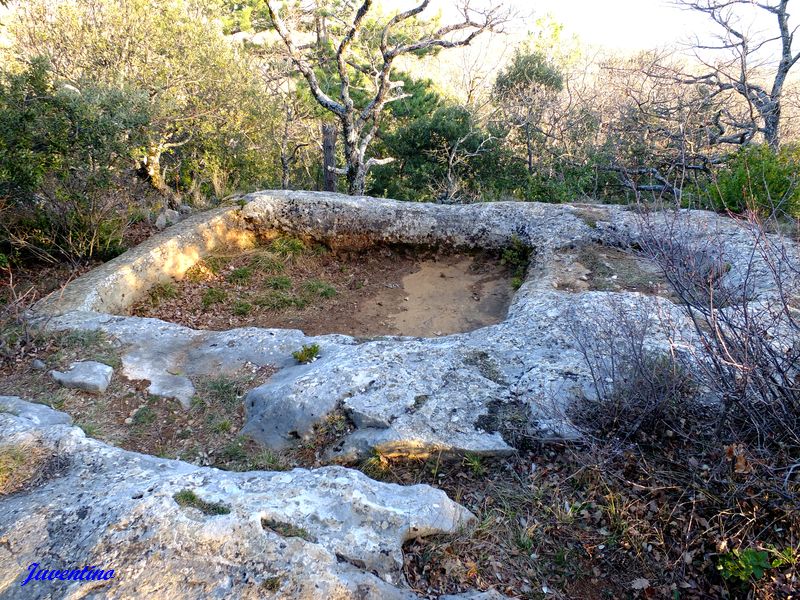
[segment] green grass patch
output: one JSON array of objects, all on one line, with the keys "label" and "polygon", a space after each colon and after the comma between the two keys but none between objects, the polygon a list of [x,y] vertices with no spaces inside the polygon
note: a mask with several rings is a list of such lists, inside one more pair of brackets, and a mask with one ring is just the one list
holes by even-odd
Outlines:
[{"label": "green grass patch", "polygon": [[227,293],[222,289],[210,287],[204,292],[201,300],[203,309],[206,310],[210,307],[215,304],[224,302],[227,298]]},{"label": "green grass patch", "polygon": [[310,345],[305,345],[299,350],[292,353],[292,356],[299,362],[303,364],[310,363],[318,357],[320,353],[320,346],[315,343]]},{"label": "green grass patch", "polygon": [[305,300],[287,292],[276,290],[272,290],[257,297],[253,301],[257,306],[271,310],[279,310],[294,307],[299,308],[303,308],[308,304]]},{"label": "green grass patch", "polygon": [[223,419],[225,420],[220,421],[213,426],[213,431],[217,433],[229,433],[232,428],[232,423],[227,419]]},{"label": "green grass patch", "polygon": [[307,250],[307,246],[301,239],[292,237],[285,236],[277,238],[270,243],[270,250],[276,254],[283,257],[292,257],[301,255]]},{"label": "green grass patch", "polygon": [[198,497],[194,491],[188,489],[184,489],[174,494],[173,498],[179,506],[196,508],[207,515],[222,515],[231,513],[230,508],[222,503],[210,502],[205,501]]},{"label": "green grass patch", "polygon": [[163,301],[178,298],[178,291],[174,282],[170,281],[158,283],[152,287],[148,293],[149,300],[153,306],[159,306]]},{"label": "green grass patch", "polygon": [[234,303],[232,309],[232,313],[237,316],[247,316],[252,310],[253,306],[250,302],[239,300]]},{"label": "green grass patch", "polygon": [[244,392],[241,382],[224,375],[206,381],[201,386],[208,403],[215,405],[232,406],[238,402]]},{"label": "green grass patch", "polygon": [[218,454],[218,462],[220,462],[230,470],[238,470],[234,468],[230,468],[230,463],[241,464],[246,464],[248,457],[246,449],[244,444],[245,440],[240,437],[232,440],[222,448]]},{"label": "green grass patch", "polygon": [[136,411],[133,417],[133,426],[142,427],[148,426],[154,423],[157,417],[156,412],[152,408],[145,406]]},{"label": "green grass patch", "polygon": [[303,292],[308,295],[321,298],[326,298],[326,299],[334,297],[337,293],[336,289],[328,283],[320,280],[312,279],[303,283],[302,288]]},{"label": "green grass patch", "polygon": [[285,265],[278,257],[270,253],[259,253],[251,259],[249,265],[254,270],[265,273],[282,273],[285,269]]},{"label": "green grass patch", "polygon": [[62,349],[84,349],[88,347],[96,347],[108,342],[108,339],[104,332],[97,330],[75,330],[64,334],[61,338],[59,344]]},{"label": "green grass patch", "polygon": [[203,261],[205,265],[211,272],[215,274],[219,274],[230,262],[231,258],[217,255],[213,255],[205,258]]},{"label": "green grass patch", "polygon": [[230,282],[243,284],[248,282],[252,277],[253,272],[252,268],[246,266],[242,266],[235,269],[228,274],[227,279]]},{"label": "green grass patch", "polygon": [[265,286],[270,289],[277,290],[287,290],[291,289],[292,285],[292,281],[290,277],[283,275],[276,275],[268,278],[265,282]]}]

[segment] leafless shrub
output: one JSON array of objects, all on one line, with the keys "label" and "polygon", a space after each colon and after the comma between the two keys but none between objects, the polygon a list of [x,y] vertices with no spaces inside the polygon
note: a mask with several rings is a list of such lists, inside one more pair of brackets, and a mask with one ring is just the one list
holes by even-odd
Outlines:
[{"label": "leafless shrub", "polygon": [[651,304],[635,301],[627,302],[611,296],[608,301],[608,310],[602,315],[592,315],[592,319],[583,319],[575,313],[570,318],[570,332],[590,371],[593,394],[588,394],[576,400],[570,411],[572,420],[583,430],[593,434],[627,440],[640,433],[653,434],[663,425],[677,421],[691,406],[695,388],[687,374],[670,349],[657,349],[652,346],[652,337],[657,324]]},{"label": "leafless shrub", "polygon": [[[731,236],[710,228],[703,230],[679,212],[663,213],[665,222],[657,222],[644,213],[640,221],[640,244],[644,252],[659,265],[688,316],[699,339],[697,354],[692,362],[693,375],[721,401],[722,411],[717,430],[720,435],[727,428],[728,437],[756,444],[760,448],[800,448],[800,324],[797,306],[797,283],[800,279],[800,264],[795,250],[785,238],[767,234],[765,224],[753,213],[737,221],[738,229]],[[725,239],[730,247],[726,258]]]},{"label": "leafless shrub", "polygon": [[15,285],[11,268],[0,268],[0,273],[6,279],[6,283],[0,290],[0,367],[5,363],[9,363],[27,355],[31,349],[35,347],[41,339],[41,328],[33,324],[30,318],[29,310],[36,298],[34,289],[30,288],[24,292],[20,292]]}]

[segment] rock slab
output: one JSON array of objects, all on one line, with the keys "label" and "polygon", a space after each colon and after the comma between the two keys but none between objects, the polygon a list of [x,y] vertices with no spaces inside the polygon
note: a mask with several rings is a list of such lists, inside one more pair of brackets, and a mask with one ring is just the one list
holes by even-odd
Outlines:
[{"label": "rock slab", "polygon": [[113,368],[105,364],[94,361],[78,361],[72,363],[68,371],[62,372],[54,370],[50,371],[50,376],[56,381],[65,387],[84,391],[97,394],[104,393],[110,384],[113,372]]},{"label": "rock slab", "polygon": [[[70,418],[49,408],[6,397],[0,399],[0,429],[3,433],[2,445],[43,450],[29,455],[46,457],[44,463],[28,465],[46,474],[31,487],[0,499],[0,595],[4,599],[103,597],[108,598],[158,597],[175,599],[272,597],[314,599],[340,598],[416,599],[403,578],[402,544],[419,536],[454,533],[471,524],[475,517],[440,491],[425,485],[401,486],[373,481],[358,471],[338,467],[282,472],[228,472],[129,452],[86,437],[81,430],[68,424]],[[116,571],[113,579],[105,581],[33,581],[21,586],[32,562],[49,569],[80,569],[87,564]],[[218,515],[176,502],[175,494],[187,490],[203,501],[224,506]]]},{"label": "rock slab", "polygon": [[[607,288],[573,285],[583,275],[574,268],[576,250],[598,255],[596,247],[614,248],[647,265],[646,277],[657,267],[631,249],[647,247],[646,239],[675,236],[686,253],[719,257],[726,268],[721,282],[730,287],[748,284],[755,300],[774,293],[769,265],[753,253],[753,233],[736,220],[701,211],[656,212],[645,216],[621,206],[504,202],[451,206],[299,191],[264,191],[242,197],[241,208],[227,207],[192,217],[68,285],[59,302],[40,305],[52,328],[103,331],[124,346],[122,374],[132,380],[149,380],[149,393],[175,398],[187,407],[193,393],[192,378],[231,373],[246,364],[278,368],[278,374],[245,396],[246,422],[243,433],[274,449],[296,445],[313,436],[314,429],[335,413],[350,419],[348,434],[330,447],[326,458],[356,460],[376,451],[385,456],[421,456],[442,452],[500,455],[513,452],[518,439],[573,438],[579,434],[564,413],[572,399],[593,396],[592,375],[574,333],[596,323],[613,323],[617,311],[643,313],[649,323],[645,342],[652,352],[670,352],[674,341],[689,355],[698,353],[692,323],[668,295],[643,294],[634,287]],[[534,260],[503,322],[471,332],[433,338],[391,337],[360,339],[339,335],[309,337],[300,331],[247,328],[221,332],[197,331],[157,320],[107,314],[122,309],[160,275],[180,276],[206,252],[197,242],[210,229],[215,243],[264,238],[280,233],[314,239],[334,247],[357,248],[382,243],[500,250],[521,243],[532,249]],[[290,354],[308,343],[322,347],[320,360],[299,366]]]}]

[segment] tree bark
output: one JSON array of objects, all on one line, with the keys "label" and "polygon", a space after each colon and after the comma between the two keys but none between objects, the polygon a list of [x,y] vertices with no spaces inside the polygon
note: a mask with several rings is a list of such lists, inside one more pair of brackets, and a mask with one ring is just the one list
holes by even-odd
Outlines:
[{"label": "tree bark", "polygon": [[765,140],[771,149],[776,152],[779,150],[780,142],[780,120],[781,110],[780,105],[778,102],[772,109],[772,110],[762,115],[764,122],[764,134]]},{"label": "tree bark", "polygon": [[281,141],[280,148],[281,178],[281,189],[289,189],[290,177],[290,171],[291,163],[288,150],[289,126],[289,119],[287,118],[284,127],[283,137]]},{"label": "tree bark", "polygon": [[532,140],[531,127],[528,121],[525,126],[526,141],[527,157],[527,165],[529,174],[533,176],[533,153]]},{"label": "tree bark", "polygon": [[337,176],[335,170],[336,166],[335,161],[336,160],[335,151],[337,131],[336,125],[331,123],[323,123],[322,127],[323,145],[323,190],[329,192],[336,192]]},{"label": "tree bark", "polygon": [[289,189],[290,181],[290,162],[287,154],[282,153],[281,158],[281,189],[285,190]]},{"label": "tree bark", "polygon": [[141,164],[141,170],[153,188],[160,192],[166,192],[167,186],[162,176],[160,161],[161,152],[159,148],[151,146],[148,150],[146,155]]},{"label": "tree bark", "polygon": [[366,172],[364,157],[360,152],[359,143],[359,132],[349,119],[343,117],[345,154],[346,164],[346,174],[348,185],[348,195],[364,195]]}]

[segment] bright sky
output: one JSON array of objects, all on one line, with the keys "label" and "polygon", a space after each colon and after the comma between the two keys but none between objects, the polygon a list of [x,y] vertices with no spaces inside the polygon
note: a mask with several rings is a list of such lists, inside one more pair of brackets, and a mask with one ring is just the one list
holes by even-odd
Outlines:
[{"label": "bright sky", "polygon": [[576,34],[585,44],[601,46],[611,49],[628,50],[644,49],[682,41],[694,33],[701,34],[709,30],[709,21],[701,15],[680,9],[667,0],[536,0],[532,2],[524,0],[512,0],[515,8],[528,14],[534,12],[534,17],[550,13],[556,21],[564,24],[567,35]]},{"label": "bright sky", "polygon": [[[557,22],[564,26],[566,38],[577,35],[583,44],[626,52],[689,42],[696,36],[707,39],[709,35],[718,31],[709,18],[697,12],[679,8],[674,0],[501,0],[520,16],[506,29],[523,34],[534,29],[536,20],[549,14]],[[774,24],[765,11],[754,9],[748,10],[746,4],[737,8],[737,12],[743,16],[742,27],[747,30],[760,31],[774,28]],[[442,10],[447,20],[458,17],[455,12],[456,0],[433,0],[428,11]],[[384,0],[383,5],[399,7],[417,3],[407,0]],[[473,0],[473,5],[492,6],[499,0]]]}]

